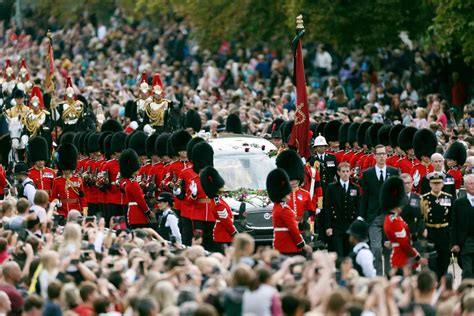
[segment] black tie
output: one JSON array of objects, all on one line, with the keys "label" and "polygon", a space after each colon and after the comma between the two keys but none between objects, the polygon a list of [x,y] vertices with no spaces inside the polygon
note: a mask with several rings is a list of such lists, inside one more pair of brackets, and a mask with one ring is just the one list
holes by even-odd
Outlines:
[{"label": "black tie", "polygon": [[380,182],[384,182],[383,171],[384,170],[380,170],[380,175],[379,180]]},{"label": "black tie", "polygon": [[344,192],[347,193],[347,187],[346,183],[343,184]]}]

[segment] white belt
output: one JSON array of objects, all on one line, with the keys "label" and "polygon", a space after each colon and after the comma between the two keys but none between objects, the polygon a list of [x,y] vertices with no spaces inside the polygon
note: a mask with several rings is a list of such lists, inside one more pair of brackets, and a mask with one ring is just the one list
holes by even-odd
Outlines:
[{"label": "white belt", "polygon": [[288,231],[290,230],[286,227],[278,227],[274,228],[274,231],[277,232],[283,232]]},{"label": "white belt", "polygon": [[393,248],[398,247],[401,245],[398,243],[391,243],[391,247]]},{"label": "white belt", "polygon": [[216,220],[216,223],[219,223],[220,221],[221,220]]},{"label": "white belt", "polygon": [[139,204],[136,202],[130,202],[129,201],[128,206],[136,206]]}]

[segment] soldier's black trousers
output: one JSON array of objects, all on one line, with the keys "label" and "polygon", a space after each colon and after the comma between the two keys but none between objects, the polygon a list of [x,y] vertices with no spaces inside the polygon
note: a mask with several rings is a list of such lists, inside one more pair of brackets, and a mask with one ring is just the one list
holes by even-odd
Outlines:
[{"label": "soldier's black trousers", "polygon": [[198,229],[202,230],[203,234],[202,235],[202,245],[207,251],[214,252],[218,251],[216,244],[213,239],[213,230],[215,223],[216,222],[211,222],[194,220],[193,223],[193,228],[195,232],[197,228]]},{"label": "soldier's black trousers", "polygon": [[191,219],[185,217],[181,217],[180,219],[181,227],[182,240],[183,244],[187,246],[191,246],[192,244],[192,240],[194,232],[193,231],[193,223]]},{"label": "soldier's black trousers", "polygon": [[435,244],[435,250],[438,255],[436,258],[429,259],[429,268],[437,274],[439,281],[441,277],[447,273],[450,262],[451,257],[450,246],[450,237],[448,228],[428,228],[428,240]]},{"label": "soldier's black trousers", "polygon": [[99,210],[99,208],[98,204],[92,203],[88,203],[88,216],[96,216]]}]

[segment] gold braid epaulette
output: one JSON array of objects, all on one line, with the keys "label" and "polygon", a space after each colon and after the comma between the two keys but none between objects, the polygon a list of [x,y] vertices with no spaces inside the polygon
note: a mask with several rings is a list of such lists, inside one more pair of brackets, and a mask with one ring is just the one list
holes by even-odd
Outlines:
[{"label": "gold braid epaulette", "polygon": [[421,213],[425,221],[427,221],[428,217],[429,209],[429,201],[426,199],[424,199],[422,198],[420,207]]}]

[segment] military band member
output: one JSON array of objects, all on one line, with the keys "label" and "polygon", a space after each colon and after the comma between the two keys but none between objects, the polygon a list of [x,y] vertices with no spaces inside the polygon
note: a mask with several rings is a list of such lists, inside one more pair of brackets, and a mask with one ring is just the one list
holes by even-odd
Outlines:
[{"label": "military band member", "polygon": [[131,149],[126,149],[121,154],[119,159],[120,171],[121,176],[124,182],[123,186],[125,191],[128,202],[127,221],[128,226],[132,229],[147,227],[149,227],[152,219],[154,215],[148,206],[145,200],[144,195],[139,183],[136,179],[136,177],[141,165],[139,158],[135,151]]},{"label": "military band member", "polygon": [[323,209],[322,213],[325,217],[324,224],[325,224],[324,231],[327,237],[329,249],[336,252],[339,258],[344,258],[349,254],[350,250],[349,237],[346,232],[351,224],[357,217],[359,213],[360,192],[358,187],[350,182],[350,174],[351,176],[350,165],[346,162],[341,162],[338,167],[339,181],[331,184],[327,187],[323,201]]},{"label": "military band member", "polygon": [[450,145],[445,155],[448,168],[447,173],[453,176],[455,182],[455,186],[456,190],[460,189],[462,185],[462,180],[463,180],[461,171],[462,167],[466,161],[467,157],[467,151],[465,146],[461,143],[456,141]]},{"label": "military band member", "polygon": [[399,124],[395,125],[390,128],[389,137],[390,145],[393,150],[393,155],[387,158],[387,165],[394,167],[397,162],[404,157],[405,154],[401,148],[398,142],[398,138],[400,133],[404,128],[405,126],[402,124]]},{"label": "military band member", "polygon": [[415,133],[413,143],[415,155],[420,162],[414,165],[411,172],[411,175],[413,179],[413,188],[415,192],[420,193],[421,191],[421,186],[422,178],[428,174],[434,171],[433,165],[431,163],[431,156],[436,152],[436,148],[438,143],[436,136],[431,130],[427,129],[420,129]]},{"label": "military band member", "polygon": [[74,210],[78,210],[85,216],[87,216],[87,203],[85,197],[82,179],[74,175],[74,171],[76,170],[78,153],[76,147],[68,142],[64,144],[60,145],[57,151],[57,165],[58,169],[62,174],[54,179],[52,191],[52,199],[57,201],[56,205],[58,205],[57,212],[67,218],[69,211]]},{"label": "military band member", "polygon": [[217,249],[219,252],[224,253],[224,245],[232,243],[233,238],[238,232],[233,223],[233,214],[231,209],[221,196],[224,188],[225,182],[219,174],[217,170],[210,166],[203,169],[200,173],[200,179],[202,187],[207,196],[212,200],[211,205],[212,210],[216,219],[213,231],[213,236],[214,242],[218,244]]},{"label": "military band member", "polygon": [[335,182],[336,178],[337,162],[336,157],[331,153],[327,153],[327,143],[325,137],[320,135],[316,137],[313,145],[314,153],[309,162],[312,167],[316,164],[319,168],[320,178],[322,190],[324,194],[326,187],[331,183]]},{"label": "military band member", "polygon": [[462,267],[462,278],[465,279],[474,277],[474,216],[474,174],[469,174],[464,177],[464,185],[467,192],[466,196],[455,201],[452,209],[451,236],[452,252],[457,253]]},{"label": "military band member", "polygon": [[434,172],[427,176],[430,182],[431,192],[422,195],[421,206],[421,210],[424,217],[425,223],[428,233],[427,239],[434,244],[438,257],[430,259],[429,266],[431,270],[435,271],[439,279],[446,274],[450,261],[451,256],[450,249],[450,224],[452,207],[454,200],[450,194],[442,191],[444,179],[443,174]]},{"label": "military band member", "polygon": [[401,149],[405,152],[406,156],[400,159],[396,162],[394,167],[399,168],[401,173],[406,173],[410,174],[413,167],[417,164],[419,164],[419,160],[416,158],[414,150],[413,143],[414,136],[417,131],[415,127],[408,126],[403,129],[400,133],[398,138],[398,142]]},{"label": "military band member", "polygon": [[411,234],[408,225],[400,215],[405,199],[405,192],[403,182],[399,177],[391,177],[383,185],[381,189],[380,200],[381,207],[385,210],[387,214],[384,221],[384,231],[392,249],[390,260],[392,269],[399,271],[407,266],[411,267],[415,267],[419,264],[427,264],[427,259],[423,258],[412,245]]},{"label": "military band member", "polygon": [[47,162],[49,162],[49,153],[48,144],[46,140],[40,136],[30,138],[28,145],[28,160],[32,167],[28,170],[28,175],[33,181],[37,189],[46,191],[48,194],[50,199],[52,199],[52,192],[53,182],[56,177],[56,171],[46,166]]},{"label": "military band member", "polygon": [[[441,173],[445,176],[443,191],[451,194],[454,199],[456,198],[457,194],[456,195],[455,181],[453,176],[443,171],[444,169],[444,156],[438,153],[434,153],[431,157],[431,163],[433,166],[434,172]],[[427,175],[422,178],[421,189],[421,193],[422,195],[431,191],[431,189]]]},{"label": "military band member", "polygon": [[290,255],[301,254],[304,250],[309,251],[310,247],[306,245],[304,240],[298,228],[296,221],[296,214],[286,203],[290,198],[290,193],[293,191],[287,173],[282,169],[278,168],[271,171],[268,175],[266,181],[266,187],[270,200],[274,203],[272,213],[272,222],[274,230],[273,243],[273,247],[281,253],[283,254]]}]

